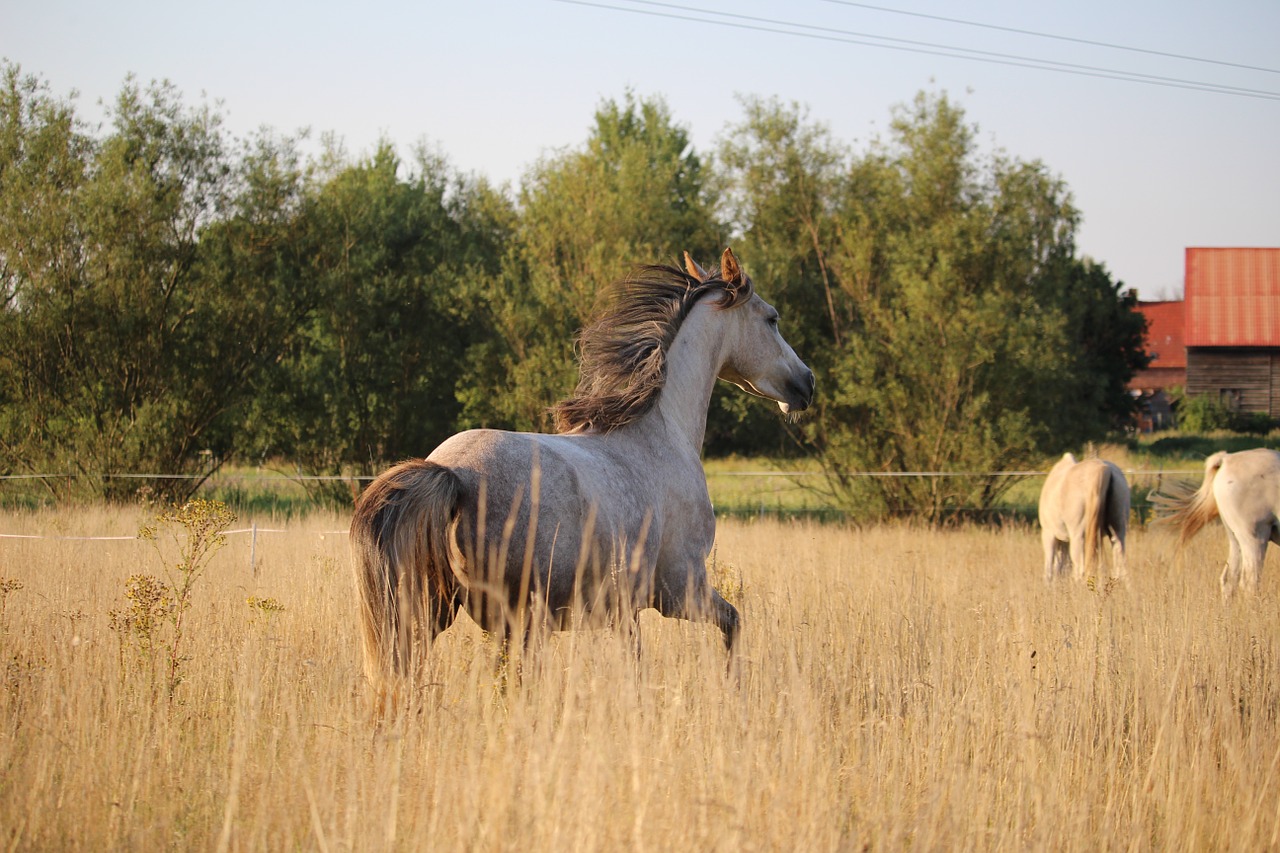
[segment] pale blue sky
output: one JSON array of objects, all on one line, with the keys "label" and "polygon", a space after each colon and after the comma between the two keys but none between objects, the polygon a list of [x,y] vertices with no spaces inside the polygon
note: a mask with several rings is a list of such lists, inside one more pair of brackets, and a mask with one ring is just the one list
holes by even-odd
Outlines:
[{"label": "pale blue sky", "polygon": [[[904,15],[831,0],[688,0],[667,5],[601,0],[600,5],[645,10],[647,14],[546,0],[471,0],[467,2],[284,2],[231,0],[216,4],[122,0],[111,2],[0,0],[0,55],[45,78],[58,95],[78,90],[81,114],[93,118],[98,100],[114,98],[127,74],[172,81],[192,106],[204,96],[222,102],[230,130],[241,136],[263,125],[282,131],[335,132],[353,153],[368,152],[381,135],[392,139],[404,157],[423,138],[439,148],[458,168],[513,182],[543,153],[584,143],[596,106],[631,89],[643,96],[662,95],[704,154],[742,113],[735,95],[750,94],[801,102],[840,139],[861,149],[887,126],[893,105],[908,102],[921,90],[946,91],[979,127],[981,143],[1025,160],[1039,159],[1067,182],[1083,215],[1078,247],[1148,299],[1180,293],[1186,246],[1280,245],[1280,73],[1183,60],[929,19],[927,15],[1280,70],[1280,1],[1254,0],[1191,3],[1180,0],[1078,0],[1074,2],[881,0],[877,5],[918,14]],[[1271,98],[1245,97],[1033,69],[841,41],[836,30],[1270,92]],[[809,25],[809,38],[770,31],[787,27],[721,16],[719,25],[669,16],[715,18],[694,8]]]}]

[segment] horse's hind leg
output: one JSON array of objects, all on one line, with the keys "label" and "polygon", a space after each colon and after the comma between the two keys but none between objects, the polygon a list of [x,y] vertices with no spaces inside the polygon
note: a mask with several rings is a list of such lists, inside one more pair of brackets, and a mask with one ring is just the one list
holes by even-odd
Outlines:
[{"label": "horse's hind leg", "polygon": [[1069,553],[1072,566],[1072,576],[1075,581],[1084,581],[1087,568],[1086,561],[1085,536],[1082,528],[1080,531],[1074,531],[1070,533]]},{"label": "horse's hind leg", "polygon": [[1264,525],[1258,525],[1251,531],[1252,535],[1240,543],[1241,551],[1241,584],[1244,590],[1251,593],[1257,593],[1260,586],[1260,576],[1262,567],[1265,560],[1266,550],[1270,536],[1270,522]]},{"label": "horse's hind leg", "polygon": [[1061,552],[1061,543],[1056,538],[1051,531],[1045,530],[1042,534],[1042,545],[1044,553],[1044,580],[1046,584],[1053,581],[1059,569]]},{"label": "horse's hind leg", "polygon": [[1229,549],[1228,559],[1220,579],[1222,593],[1224,600],[1230,600],[1240,581],[1241,563],[1241,549],[1234,531],[1225,526]]},{"label": "horse's hind leg", "polygon": [[456,587],[451,593],[451,597],[432,600],[428,606],[428,610],[421,622],[421,647],[414,657],[412,673],[418,688],[428,680],[426,672],[430,656],[429,652],[438,636],[451,626],[461,606],[461,596]]},{"label": "horse's hind leg", "polygon": [[1111,575],[1115,580],[1124,579],[1127,575],[1124,534],[1113,529],[1110,536],[1112,545],[1112,570]]},{"label": "horse's hind leg", "polygon": [[642,660],[642,640],[640,618],[640,610],[637,608],[632,611],[630,618],[630,640],[633,654],[637,664]]}]

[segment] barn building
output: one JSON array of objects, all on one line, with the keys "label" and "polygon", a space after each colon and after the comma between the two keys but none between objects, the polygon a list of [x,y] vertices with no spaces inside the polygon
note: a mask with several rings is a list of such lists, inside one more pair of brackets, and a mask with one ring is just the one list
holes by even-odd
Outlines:
[{"label": "barn building", "polygon": [[1232,411],[1265,413],[1274,420],[1280,420],[1280,248],[1190,248],[1186,249],[1184,342],[1186,349],[1186,390],[1189,395],[1209,395],[1224,402]]},{"label": "barn building", "polygon": [[1137,307],[1147,320],[1147,327],[1144,343],[1146,353],[1151,359],[1147,367],[1136,372],[1128,384],[1129,391],[1139,402],[1139,429],[1144,432],[1169,428],[1174,425],[1170,391],[1174,388],[1184,388],[1187,383],[1187,353],[1184,341],[1185,317],[1185,304],[1182,300],[1139,302]]}]

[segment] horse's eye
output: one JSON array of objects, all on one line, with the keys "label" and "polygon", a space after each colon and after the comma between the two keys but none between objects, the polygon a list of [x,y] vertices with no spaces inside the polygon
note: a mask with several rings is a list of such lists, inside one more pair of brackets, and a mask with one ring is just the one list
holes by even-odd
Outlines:
[{"label": "horse's eye", "polygon": [[766,319],[767,324],[771,327],[777,328],[779,323],[779,316],[771,316]]}]

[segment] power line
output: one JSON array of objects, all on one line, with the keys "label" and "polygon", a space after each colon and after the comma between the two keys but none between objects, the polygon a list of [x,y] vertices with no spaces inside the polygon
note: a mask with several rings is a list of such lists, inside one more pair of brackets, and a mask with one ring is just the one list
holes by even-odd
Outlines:
[{"label": "power line", "polygon": [[1170,52],[1049,33],[912,11],[897,9],[849,0],[820,0],[831,4],[920,18],[1041,38],[1175,59],[1274,74],[1280,74],[1280,69],[1271,68]]},{"label": "power line", "polygon": [[[833,42],[975,61],[1012,67],[1027,68],[1104,79],[1110,79],[1219,94],[1227,94],[1266,100],[1280,100],[1280,92],[1133,72],[1103,67],[1056,61],[878,35],[789,21],[756,17],[649,0],[624,0],[627,2],[677,11],[664,11],[585,0],[554,0],[560,3],[719,26]],[[712,15],[721,19],[702,17],[696,15]]]}]

